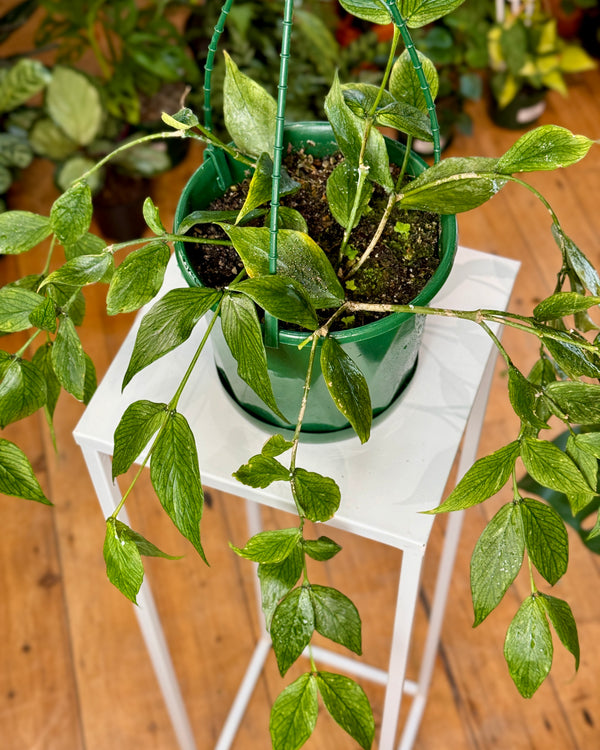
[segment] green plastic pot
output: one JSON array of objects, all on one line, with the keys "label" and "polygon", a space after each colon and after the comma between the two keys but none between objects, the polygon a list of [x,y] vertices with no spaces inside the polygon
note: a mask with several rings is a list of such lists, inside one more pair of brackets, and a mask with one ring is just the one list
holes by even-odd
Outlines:
[{"label": "green plastic pot", "polygon": [[[410,314],[391,314],[385,318],[354,329],[336,332],[332,335],[359,366],[369,385],[374,417],[388,408],[408,383],[415,369],[424,325],[423,317]],[[217,324],[211,337],[214,349],[216,365],[223,385],[236,402],[251,415],[280,428],[293,427],[299,411],[310,347],[298,348],[298,344],[306,338],[305,333],[280,328],[278,348],[267,348],[268,366],[276,401],[290,423],[283,422],[272,413],[237,374],[237,366]],[[328,392],[321,372],[318,353],[303,428],[307,432],[330,432],[348,428],[348,422],[335,406]],[[202,164],[185,187],[178,204],[175,216],[175,229],[189,212],[205,208],[224,192],[218,185],[217,166],[212,158]],[[302,148],[316,156],[326,156],[338,149],[330,125],[324,122],[293,123],[286,127],[286,142],[298,149]],[[454,216],[442,216],[442,230],[440,242],[440,263],[435,273],[413,303],[426,306],[442,287],[451,269],[457,245],[456,221]],[[178,264],[189,286],[202,285],[188,258],[189,245],[176,242],[175,248]],[[228,158],[229,184],[241,181],[247,173],[248,168]],[[400,164],[404,158],[405,148],[398,142],[386,139],[391,161]],[[409,170],[415,176],[427,168],[427,164],[415,154],[411,154]]]}]

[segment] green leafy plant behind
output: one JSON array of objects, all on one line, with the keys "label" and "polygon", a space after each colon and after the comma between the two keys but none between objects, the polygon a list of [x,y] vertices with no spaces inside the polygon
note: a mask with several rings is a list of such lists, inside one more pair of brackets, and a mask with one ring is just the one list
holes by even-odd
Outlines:
[{"label": "green leafy plant behind", "polygon": [[[521,465],[541,486],[564,491],[573,514],[588,508],[596,496],[600,391],[600,358],[592,315],[600,300],[600,277],[585,255],[565,233],[551,205],[522,178],[525,173],[566,167],[586,157],[594,141],[551,124],[526,133],[499,158],[464,157],[439,160],[439,129],[432,100],[439,86],[435,67],[414,48],[409,30],[430,23],[461,3],[342,0],[343,7],[364,20],[393,24],[392,42],[381,85],[343,82],[336,76],[323,104],[341,155],[327,189],[333,220],[339,223],[342,237],[337,260],[331,263],[301,217],[291,214],[294,227],[278,227],[276,197],[294,192],[298,185],[281,169],[280,132],[272,123],[282,108],[265,89],[243,73],[232,58],[227,56],[223,101],[229,137],[221,141],[189,108],[163,117],[170,130],[125,144],[77,179],[53,205],[48,217],[15,210],[0,215],[0,251],[20,255],[43,243],[49,254],[39,274],[12,282],[0,290],[0,332],[28,332],[29,337],[16,353],[0,353],[0,423],[3,427],[43,408],[50,427],[62,388],[86,404],[95,389],[95,370],[76,331],[84,318],[83,290],[94,283],[107,285],[107,313],[131,312],[157,296],[169,258],[168,242],[216,244],[235,248],[244,269],[228,285],[174,289],[159,298],[143,317],[123,383],[124,387],[150,364],[185,342],[209,310],[213,312],[201,341],[175,392],[164,402],[136,401],[126,409],[115,432],[113,474],[119,477],[142,455],[142,466],[107,521],[104,551],[108,578],[134,602],[143,579],[143,556],[170,556],[118,519],[144,467],[149,466],[151,483],[168,517],[204,559],[202,478],[193,433],[178,403],[218,319],[240,376],[273,413],[281,415],[271,386],[260,318],[262,314],[305,330],[308,361],[297,417],[289,433],[272,435],[234,474],[241,483],[258,489],[286,482],[298,516],[292,527],[258,533],[233,552],[257,564],[265,619],[282,677],[307,651],[309,669],[285,688],[273,705],[269,730],[275,750],[295,750],[303,745],[315,728],[320,703],[361,748],[371,748],[376,728],[364,689],[348,677],[319,670],[310,649],[315,632],[358,655],[362,652],[361,616],[347,594],[319,583],[308,561],[331,561],[341,550],[333,539],[311,536],[308,522],[326,522],[334,516],[342,499],[336,480],[299,465],[298,448],[318,356],[333,401],[364,443],[369,438],[372,412],[368,383],[360,369],[331,334],[335,321],[365,312],[401,313],[468,320],[488,334],[508,367],[508,401],[521,422],[514,439],[473,465],[435,513],[461,510],[488,500],[509,483],[514,497],[495,514],[475,547],[471,568],[471,586],[476,626],[489,617],[524,566],[532,586],[506,633],[504,651],[509,673],[523,697],[532,696],[551,669],[554,633],[579,665],[579,645],[574,617],[567,603],[539,588],[559,582],[568,567],[568,544],[562,517],[550,507],[521,493],[517,480]],[[538,198],[548,215],[559,258],[556,288],[527,316],[487,309],[469,311],[348,300],[344,293],[375,248],[396,207],[450,214],[477,208],[512,181]],[[89,232],[92,218],[90,180],[105,164],[160,137],[198,140],[210,147],[211,158],[235,159],[251,174],[247,198],[240,211],[192,210],[173,234],[166,230],[158,208],[147,198],[143,215],[153,236],[109,246]],[[405,164],[393,171],[379,124],[402,129],[409,147],[415,137],[432,140],[437,162],[414,180],[405,180]],[[21,448],[5,440],[0,442],[0,491],[31,500],[48,503]],[[492,331],[492,323],[508,326],[534,338],[540,358],[529,373],[522,372]],[[376,212],[374,195],[380,196],[373,236],[363,251],[349,252],[361,217]],[[562,423],[573,436],[563,449],[543,437],[551,423]],[[188,231],[212,224],[225,238],[195,236]],[[84,122],[68,124],[84,139],[91,136]],[[58,113],[66,103],[58,97],[53,106]],[[585,427],[585,435],[575,437],[576,425]],[[277,239],[277,258],[273,257],[273,233]],[[600,535],[598,520],[590,537]]]}]

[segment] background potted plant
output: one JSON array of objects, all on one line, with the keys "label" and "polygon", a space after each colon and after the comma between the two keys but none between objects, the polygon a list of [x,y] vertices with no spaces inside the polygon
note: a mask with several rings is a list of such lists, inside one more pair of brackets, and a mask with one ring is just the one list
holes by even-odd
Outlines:
[{"label": "background potted plant", "polygon": [[[133,246],[129,243],[107,245],[90,237],[91,194],[84,174],[53,205],[49,218],[17,210],[0,216],[0,243],[4,253],[20,254],[51,238],[50,256],[41,274],[6,285],[1,293],[5,333],[33,330],[24,347],[2,356],[3,380],[0,386],[0,422],[7,425],[43,408],[51,422],[61,387],[85,402],[94,389],[94,367],[82,348],[75,327],[82,320],[81,288],[110,280],[107,309],[112,313],[134,310],[157,294],[169,254],[166,242],[207,243],[183,233],[182,229],[208,222],[201,206],[181,221],[176,234],[167,231],[152,200],[145,201],[144,216],[155,237],[141,240],[115,270],[114,255]],[[439,158],[439,135],[431,109],[430,87],[436,88],[435,68],[414,51],[405,21],[414,27],[434,20],[440,9],[414,5],[403,19],[395,3],[344,4],[367,21],[395,23],[390,61],[381,87],[334,82],[325,107],[345,161],[334,179],[331,205],[348,247],[358,215],[367,215],[372,182],[383,187],[385,207],[378,228],[396,205],[447,214],[478,207],[511,181],[524,185],[520,173],[566,166],[584,157],[593,141],[551,125],[524,135],[500,158],[443,159],[409,183],[391,177],[385,144],[373,124],[401,124],[410,139],[416,135],[433,138],[436,162]],[[593,429],[586,440],[574,438],[564,452],[538,437],[550,418],[588,425],[598,421],[600,403],[597,386],[580,379],[599,375],[597,344],[561,321],[575,314],[584,333],[592,326],[586,312],[599,303],[600,280],[588,260],[564,232],[555,213],[534,187],[527,187],[551,213],[552,229],[563,258],[553,295],[539,303],[530,317],[496,311],[451,311],[405,304],[367,305],[368,311],[461,317],[483,327],[493,320],[529,333],[543,346],[540,361],[526,377],[498,341],[494,340],[507,364],[510,401],[521,425],[517,438],[474,465],[439,510],[455,510],[483,502],[514,475],[517,457],[540,483],[565,488],[573,509],[596,493],[592,465],[597,447]],[[223,229],[240,254],[249,275],[221,288],[186,288],[160,300],[143,322],[126,380],[188,337],[190,313],[195,321],[215,305],[228,332],[228,343],[237,362],[248,362],[246,342],[253,342],[253,367],[242,377],[272,407],[267,365],[260,324],[247,300],[255,301],[272,318],[304,327],[313,355],[322,343],[321,364],[330,373],[332,397],[362,439],[367,439],[372,412],[364,377],[329,333],[336,317],[365,310],[365,304],[345,300],[336,272],[323,274],[322,255],[302,229],[279,228],[275,199],[268,216],[276,231],[244,225],[240,214],[209,218]],[[168,407],[136,403],[125,413],[117,431],[114,462],[115,475],[129,467],[155,432],[150,465],[154,488],[176,525],[202,555],[199,531],[203,492],[184,416],[177,412],[177,393]],[[562,521],[551,511],[515,492],[514,498],[493,519],[475,550],[472,585],[477,623],[484,619],[503,597],[522,563],[524,551],[541,576],[552,585],[566,570]],[[284,135],[271,132],[275,102],[229,61],[224,99],[226,123],[236,145],[224,144],[187,108],[164,118],[172,128],[163,137],[197,139],[231,158],[254,170],[241,214],[259,213],[285,183],[276,168]],[[336,543],[304,538],[304,519],[326,520],[340,501],[333,478],[308,475],[294,463],[304,412],[304,399],[293,435],[276,435],[236,473],[243,482],[289,481],[299,512],[300,526],[254,537],[237,553],[261,563],[280,565],[319,549],[317,557],[336,555]],[[532,578],[532,591],[519,609],[506,637],[505,652],[512,677],[524,696],[534,693],[551,666],[550,622],[577,662],[579,649],[574,621],[567,603],[539,591]],[[342,592],[295,581],[286,583],[276,608],[266,611],[280,668],[284,673],[312,638],[314,627],[297,629],[289,615],[301,599],[312,612],[324,596],[337,607],[340,626],[320,628],[328,636],[357,651],[358,613]],[[299,747],[314,728],[317,688],[327,695],[324,675],[311,669],[273,705],[273,746]],[[141,554],[163,554],[117,518],[121,505],[107,521],[105,552],[108,576],[133,600],[141,582]],[[48,502],[21,448],[2,440],[3,492]],[[342,720],[335,704],[325,700],[331,713],[364,748],[371,745],[375,725],[364,694],[354,682],[335,678],[336,689],[361,706],[351,723]],[[271,237],[276,236],[277,260],[306,258],[309,275],[272,273],[264,265],[272,250]],[[163,467],[188,475],[187,487],[175,505],[186,504],[183,517],[172,509],[173,494],[182,488],[163,480]],[[290,740],[291,717],[307,689],[311,702]],[[165,454],[167,436],[175,429],[184,437],[174,457]],[[67,261],[49,270],[56,244],[64,247]],[[342,275],[349,281],[361,260],[342,254],[350,262]],[[322,323],[317,320],[314,306],[337,310]],[[402,35],[407,49],[396,63],[394,51]],[[25,355],[35,340],[44,342],[28,360]],[[310,397],[310,368],[301,389]],[[348,383],[361,398],[348,397]],[[288,29],[293,4],[286,3]],[[290,467],[279,458],[290,451]],[[149,143],[159,136],[149,135],[140,142]],[[284,35],[284,59],[290,36]]]}]

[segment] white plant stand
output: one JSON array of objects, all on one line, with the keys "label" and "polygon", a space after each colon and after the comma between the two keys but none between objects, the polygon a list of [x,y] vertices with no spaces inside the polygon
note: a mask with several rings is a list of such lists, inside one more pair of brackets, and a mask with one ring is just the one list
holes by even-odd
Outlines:
[{"label": "white plant stand", "polygon": [[[344,431],[325,439],[306,437],[299,448],[299,466],[334,477],[341,489],[342,505],[330,525],[403,551],[388,671],[383,671],[319,648],[314,651],[316,661],[386,685],[382,724],[378,744],[379,750],[394,749],[402,693],[414,696],[398,748],[404,750],[412,748],[424,709],[439,641],[444,610],[462,522],[461,513],[449,515],[418,681],[404,680],[423,560],[435,516],[421,513],[438,505],[462,439],[459,478],[475,459],[496,353],[488,336],[471,322],[430,317],[427,321],[416,375],[399,400],[374,423],[371,439],[365,446]],[[260,449],[271,429],[243,414],[222,389],[210,355],[203,357],[178,406],[195,433],[203,485],[247,499],[251,534],[260,528],[260,504],[294,512],[293,503],[283,482],[262,490],[243,486],[232,478],[232,473]],[[189,362],[203,332],[196,330],[188,342],[148,367],[121,392],[121,383],[132,349],[139,317],[74,431],[75,441],[80,445],[105,517],[110,516],[122,496],[110,477],[114,431],[125,408],[136,399],[168,401],[176,389],[180,375]],[[452,274],[433,305],[469,310],[481,307],[505,310],[518,270],[518,262],[459,247]],[[144,582],[135,610],[181,749],[196,750],[194,738],[148,582]],[[267,635],[259,641],[215,750],[227,750],[231,745],[270,648]],[[170,262],[163,290],[185,285],[175,263]]]}]

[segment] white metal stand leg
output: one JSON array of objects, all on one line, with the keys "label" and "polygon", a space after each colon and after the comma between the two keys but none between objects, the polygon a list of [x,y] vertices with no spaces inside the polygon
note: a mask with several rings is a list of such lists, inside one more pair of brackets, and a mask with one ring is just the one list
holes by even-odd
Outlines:
[{"label": "white metal stand leg", "polygon": [[[138,606],[135,611],[144,640],[181,750],[197,750],[192,730],[181,693],[150,587],[145,580],[138,595]],[[110,516],[120,501],[121,495],[118,486],[110,480],[112,475],[110,457],[82,445],[82,451],[96,492],[105,517]],[[122,518],[126,522],[126,515],[123,511]]]}]

